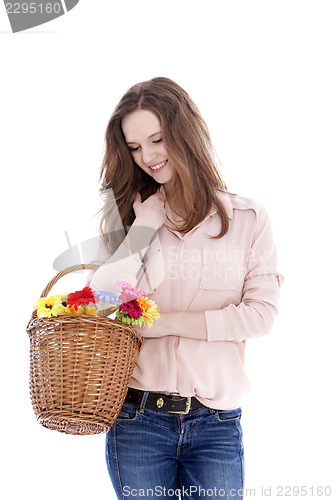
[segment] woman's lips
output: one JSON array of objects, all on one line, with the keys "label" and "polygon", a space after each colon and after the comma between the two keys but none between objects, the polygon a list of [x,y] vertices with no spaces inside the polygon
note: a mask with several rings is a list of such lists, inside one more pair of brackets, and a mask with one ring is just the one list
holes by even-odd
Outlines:
[{"label": "woman's lips", "polygon": [[149,167],[153,172],[156,172],[162,169],[166,164],[168,160],[165,160],[159,163]]}]

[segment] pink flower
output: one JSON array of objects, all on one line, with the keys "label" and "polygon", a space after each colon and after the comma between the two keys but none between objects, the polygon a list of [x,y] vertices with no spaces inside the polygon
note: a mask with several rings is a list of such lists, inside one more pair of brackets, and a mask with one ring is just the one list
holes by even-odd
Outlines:
[{"label": "pink flower", "polygon": [[133,287],[130,283],[123,281],[116,281],[116,286],[118,286],[122,288],[122,289],[133,288]]},{"label": "pink flower", "polygon": [[[133,299],[138,297],[145,296],[146,295],[144,291],[134,287],[128,282],[122,281],[116,281],[116,285],[122,288],[123,292],[121,293],[125,292],[127,293],[129,298],[128,300],[133,300]],[[121,299],[123,303],[127,300],[123,300],[120,294],[120,301]],[[126,297],[124,294],[124,298]]]},{"label": "pink flower", "polygon": [[130,290],[124,290],[120,293],[119,298],[122,303],[125,303],[136,299],[137,297],[136,293]]}]

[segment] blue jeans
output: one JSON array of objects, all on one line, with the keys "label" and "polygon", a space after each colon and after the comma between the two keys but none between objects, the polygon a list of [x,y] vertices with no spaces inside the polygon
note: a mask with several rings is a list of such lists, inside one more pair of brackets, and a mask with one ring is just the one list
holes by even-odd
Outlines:
[{"label": "blue jeans", "polygon": [[186,415],[178,415],[145,409],[144,398],[140,408],[128,403],[124,404],[118,417],[106,437],[106,457],[109,473],[118,499],[162,498],[185,499],[214,498],[239,500],[243,498],[244,462],[242,431],[240,422],[241,408],[226,411],[203,408],[192,410]]}]

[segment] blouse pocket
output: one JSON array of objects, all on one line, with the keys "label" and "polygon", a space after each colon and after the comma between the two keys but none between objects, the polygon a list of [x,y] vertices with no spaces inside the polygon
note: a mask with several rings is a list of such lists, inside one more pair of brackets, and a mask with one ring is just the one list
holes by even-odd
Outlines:
[{"label": "blouse pocket", "polygon": [[200,284],[200,289],[217,290],[231,290],[238,292],[242,290],[245,274],[245,253],[242,245],[216,245],[212,244],[203,247],[202,252],[203,269],[202,270],[202,278]]},{"label": "blouse pocket", "polygon": [[149,295],[156,293],[160,284],[164,281],[165,277],[165,268],[163,260],[162,250],[160,246],[156,246],[153,248],[148,250],[143,260],[143,264],[139,272],[137,277],[138,281],[137,287],[145,291]]}]

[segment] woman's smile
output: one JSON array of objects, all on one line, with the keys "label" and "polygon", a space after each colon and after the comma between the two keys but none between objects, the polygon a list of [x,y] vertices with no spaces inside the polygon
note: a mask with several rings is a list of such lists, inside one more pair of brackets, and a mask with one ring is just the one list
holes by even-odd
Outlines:
[{"label": "woman's smile", "polygon": [[174,171],[174,167],[168,157],[168,152],[164,140],[161,124],[158,117],[151,111],[147,109],[138,109],[125,116],[122,121],[122,128],[125,139],[134,160],[137,165],[160,184],[166,184],[172,179]]},{"label": "woman's smile", "polygon": [[156,164],[152,166],[149,166],[150,169],[157,172],[158,171],[159,171],[165,166],[168,161],[169,160],[165,160],[160,163]]}]

